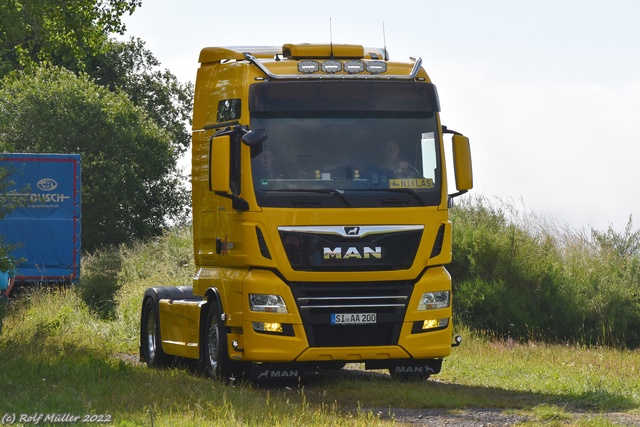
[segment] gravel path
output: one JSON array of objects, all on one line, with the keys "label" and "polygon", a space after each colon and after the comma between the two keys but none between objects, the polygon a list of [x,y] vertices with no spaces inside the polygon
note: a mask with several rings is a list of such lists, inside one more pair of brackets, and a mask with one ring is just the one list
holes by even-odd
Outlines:
[{"label": "gravel path", "polygon": [[[519,423],[527,422],[534,423],[538,421],[545,425],[554,420],[543,422],[535,417],[491,408],[478,408],[458,410],[426,409],[418,409],[370,408],[365,410],[372,411],[382,419],[394,420],[398,424],[403,426],[448,427],[476,427],[513,426]],[[602,418],[617,426],[634,427],[640,426],[640,414],[616,413],[563,413],[563,419],[558,421],[562,424],[571,424],[595,418]]]},{"label": "gravel path", "polygon": [[388,408],[381,410],[372,409],[374,413],[378,413],[381,419],[392,419],[400,425],[415,426],[442,427],[476,427],[499,426],[510,426],[522,422],[530,420],[527,416],[515,414],[504,413],[498,410],[492,409],[475,409],[455,410],[429,409],[391,409],[391,416]]}]

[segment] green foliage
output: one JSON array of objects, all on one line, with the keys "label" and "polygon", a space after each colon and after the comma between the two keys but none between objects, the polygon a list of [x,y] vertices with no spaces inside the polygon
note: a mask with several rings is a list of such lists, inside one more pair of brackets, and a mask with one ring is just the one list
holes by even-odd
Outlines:
[{"label": "green foliage", "polygon": [[109,248],[83,257],[83,273],[77,289],[82,300],[91,307],[100,318],[113,321],[112,332],[117,339],[122,352],[132,351],[137,346],[142,296],[147,288],[157,286],[180,286],[191,285],[193,272],[195,268],[193,261],[193,243],[190,226],[166,230],[162,235],[144,242],[138,240],[132,244]]},{"label": "green foliage", "polygon": [[27,152],[80,153],[82,157],[83,247],[89,249],[132,241],[140,238],[159,234],[168,223],[184,220],[189,204],[188,194],[177,166],[178,150],[172,143],[171,135],[155,123],[140,107],[136,107],[122,92],[112,92],[95,84],[86,75],[76,76],[72,73],[56,67],[39,67],[32,73],[23,73],[4,80],[4,85],[0,90],[0,141],[18,151]]},{"label": "green foliage", "polygon": [[[191,83],[182,84],[167,70],[161,70],[159,62],[140,39],[121,43],[108,37],[113,33],[123,34],[125,29],[120,17],[142,5],[140,0],[74,0],[62,2],[55,0],[0,0],[0,97],[5,97],[0,102],[0,151],[79,153],[83,155],[83,247],[90,250],[158,234],[165,225],[179,223],[188,216],[189,198],[182,174],[177,168],[177,161],[189,148],[190,136],[186,126],[190,121],[193,92]],[[83,74],[75,79],[57,67]],[[112,94],[97,88],[96,84],[108,89]]]},{"label": "green foliage", "polygon": [[466,199],[451,212],[454,225],[454,261],[450,267],[454,283],[455,302],[454,311],[459,321],[477,330],[489,331],[497,336],[527,340],[572,341],[587,344],[602,344],[634,348],[640,345],[640,232],[633,232],[631,218],[623,233],[618,233],[610,228],[604,233],[592,230],[590,239],[584,233],[563,229],[530,213],[525,215],[505,203],[497,207],[480,197]]},{"label": "green foliage", "polygon": [[0,0],[0,74],[0,78],[14,70],[28,70],[44,62],[63,66],[74,71],[83,70],[89,58],[104,51],[106,41],[109,34],[116,33],[123,34],[125,29],[120,17],[126,13],[131,13],[141,4],[141,0],[69,0],[62,2],[55,0]]},{"label": "green foliage", "polygon": [[[18,189],[13,188],[16,184],[11,178],[15,171],[13,167],[0,167],[0,220],[17,208],[24,206],[28,202],[22,197],[16,197],[16,193],[22,193],[27,192],[30,188]],[[11,259],[11,254],[17,245],[8,245],[4,240],[4,236],[0,236],[0,271],[7,271],[11,269],[22,260],[18,259]],[[0,152],[7,151],[0,141]]]},{"label": "green foliage", "polygon": [[122,263],[121,252],[113,247],[109,247],[98,251],[92,254],[88,254],[83,257],[83,268],[81,280],[78,285],[78,290],[83,301],[102,318],[106,319],[113,318],[115,313],[116,305],[114,298],[120,287],[118,280],[118,275],[121,269]]},{"label": "green foliage", "polygon": [[160,63],[149,50],[145,49],[143,40],[138,39],[132,39],[126,43],[113,40],[108,41],[106,51],[102,54],[95,56],[87,68],[87,72],[95,80],[97,84],[108,88],[112,91],[123,90],[135,105],[142,107],[147,113],[159,126],[170,134],[172,143],[179,154],[183,154],[190,144],[191,136],[184,123],[190,123],[191,119],[193,96],[193,87],[191,83],[181,84],[173,74],[167,70],[160,69]]}]

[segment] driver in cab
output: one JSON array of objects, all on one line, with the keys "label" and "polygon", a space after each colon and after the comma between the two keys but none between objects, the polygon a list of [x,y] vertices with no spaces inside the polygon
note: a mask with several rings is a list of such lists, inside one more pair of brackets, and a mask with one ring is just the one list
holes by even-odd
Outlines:
[{"label": "driver in cab", "polygon": [[401,178],[411,178],[420,177],[412,164],[402,157],[400,146],[396,140],[388,140],[382,147],[380,158],[378,162],[370,169],[369,177],[374,185],[381,185],[385,186],[389,185],[389,180]]}]

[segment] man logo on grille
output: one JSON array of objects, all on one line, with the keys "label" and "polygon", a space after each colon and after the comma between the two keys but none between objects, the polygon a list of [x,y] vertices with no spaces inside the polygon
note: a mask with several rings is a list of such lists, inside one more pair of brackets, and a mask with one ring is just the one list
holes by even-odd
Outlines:
[{"label": "man logo on grille", "polygon": [[355,236],[359,235],[360,229],[360,227],[345,227],[344,229],[346,234],[349,236]]},{"label": "man logo on grille", "polygon": [[323,247],[323,258],[326,260],[334,259],[338,260],[359,259],[382,259],[382,246],[370,247],[364,247],[360,248],[352,247],[344,248],[339,246],[334,248],[330,247]]}]

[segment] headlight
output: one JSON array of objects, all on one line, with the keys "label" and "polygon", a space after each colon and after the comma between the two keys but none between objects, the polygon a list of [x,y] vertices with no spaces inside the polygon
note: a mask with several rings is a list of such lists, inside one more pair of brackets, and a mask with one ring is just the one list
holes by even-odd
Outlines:
[{"label": "headlight", "polygon": [[286,305],[283,299],[280,295],[264,294],[249,294],[250,311],[258,312],[281,313],[288,313]]},{"label": "headlight", "polygon": [[440,309],[449,307],[450,301],[450,291],[440,291],[438,292],[427,292],[422,295],[418,306],[418,310],[423,311],[436,309]]}]

